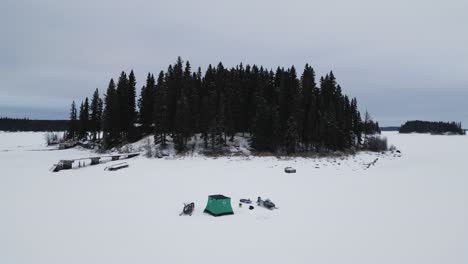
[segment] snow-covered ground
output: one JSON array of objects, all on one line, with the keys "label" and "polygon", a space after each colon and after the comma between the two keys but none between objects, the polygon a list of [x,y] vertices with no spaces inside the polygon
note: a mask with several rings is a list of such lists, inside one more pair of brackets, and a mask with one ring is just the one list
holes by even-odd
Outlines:
[{"label": "snow-covered ground", "polygon": [[[270,157],[260,158],[233,157],[216,159],[199,157],[159,159],[136,158],[129,161],[129,168],[113,172],[103,170],[110,163],[55,173],[49,171],[50,167],[60,159],[91,156],[89,151],[75,149],[55,151],[45,151],[43,133],[0,133],[0,264],[105,263],[380,263],[468,263],[468,136],[399,135],[393,132],[385,133],[391,143],[402,151],[402,157],[365,153],[346,158],[276,160]],[[219,193],[232,197],[235,215],[216,218],[202,213],[209,194]],[[271,211],[256,207],[252,212],[245,207],[238,208],[238,198],[256,199],[257,196],[272,199],[280,209]],[[183,202],[196,202],[194,216],[179,216]],[[297,169],[297,174],[286,174],[282,171],[288,165]],[[367,164],[377,159],[376,165],[366,169]]]}]

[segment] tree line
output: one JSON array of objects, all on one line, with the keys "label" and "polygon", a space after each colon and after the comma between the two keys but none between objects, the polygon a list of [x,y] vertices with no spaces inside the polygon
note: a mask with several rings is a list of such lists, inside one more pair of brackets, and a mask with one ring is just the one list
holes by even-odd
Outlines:
[{"label": "tree line", "polygon": [[69,125],[68,130],[65,137],[68,139],[82,140],[86,140],[90,139],[94,141],[100,139],[100,135],[102,130],[103,114],[103,102],[100,96],[99,91],[97,87],[92,96],[91,104],[87,96],[83,102],[81,102],[78,113],[77,108],[75,101],[72,102],[70,112],[70,121]]},{"label": "tree line", "polygon": [[69,120],[33,120],[25,118],[12,118],[2,117],[0,120],[0,131],[65,131],[69,126]]},{"label": "tree line", "polygon": [[462,123],[452,122],[440,122],[422,121],[417,120],[413,121],[408,121],[399,128],[399,133],[426,133],[437,134],[450,133],[464,135],[466,131],[462,127]]},{"label": "tree line", "polygon": [[135,141],[145,135],[154,134],[155,142],[164,147],[171,138],[177,151],[183,151],[188,148],[190,140],[195,139],[203,140],[206,149],[213,151],[222,151],[227,141],[232,140],[237,133],[249,134],[252,148],[259,152],[292,153],[306,151],[346,150],[362,146],[364,135],[381,132],[378,124],[372,120],[367,112],[363,121],[358,108],[356,98],[350,98],[344,94],[332,71],[321,78],[317,84],[314,68],[307,64],[299,77],[294,66],[288,68],[278,67],[275,72],[262,67],[240,64],[235,67],[227,68],[220,62],[216,67],[209,65],[203,75],[200,67],[193,72],[189,61],[185,62],[179,57],[175,63],[168,66],[166,72],[162,71],[155,77],[152,73],[148,74],[137,101],[136,90],[136,80],[133,70],[128,75],[122,71],[117,81],[110,79],[103,101],[99,96],[97,88],[89,104],[87,97],[81,104],[78,115],[74,101],[71,108],[69,138],[100,140],[99,135],[102,130],[102,147],[107,149],[125,142]]}]

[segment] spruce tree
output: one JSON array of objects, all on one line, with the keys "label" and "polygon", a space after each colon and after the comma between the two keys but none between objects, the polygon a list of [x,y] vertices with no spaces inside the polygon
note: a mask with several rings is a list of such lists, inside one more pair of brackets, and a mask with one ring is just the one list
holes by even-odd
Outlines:
[{"label": "spruce tree", "polygon": [[352,123],[353,137],[353,146],[358,147],[362,144],[362,124],[360,112],[358,111],[356,98],[353,98],[351,102]]},{"label": "spruce tree", "polygon": [[148,73],[146,83],[146,85],[142,87],[139,102],[139,121],[141,125],[142,129],[144,133],[149,133],[151,132],[154,116],[154,109],[155,91],[156,87],[154,77],[152,74]]},{"label": "spruce tree", "polygon": [[96,88],[91,101],[90,109],[90,113],[89,130],[91,131],[93,140],[96,140],[97,138],[98,133],[100,132],[101,114],[102,109],[100,105],[102,102],[99,96],[99,90]]},{"label": "spruce tree", "polygon": [[315,73],[312,67],[307,64],[305,64],[304,71],[301,77],[301,84],[300,84],[302,96],[301,100],[302,116],[300,120],[302,124],[301,139],[305,144],[307,149],[309,148],[311,143],[315,140],[313,133],[314,121],[316,117],[315,110],[315,101],[314,90],[316,85],[315,80]]},{"label": "spruce tree", "polygon": [[70,124],[67,136],[67,139],[76,139],[77,134],[78,130],[77,113],[77,111],[75,101],[73,101],[71,105],[70,114]]},{"label": "spruce tree", "polygon": [[80,140],[84,138],[85,131],[84,122],[84,104],[85,103],[81,102],[79,110],[78,132],[78,139],[80,139]]},{"label": "spruce tree", "polygon": [[102,131],[103,113],[103,101],[100,97],[98,101],[97,116],[97,129],[98,135],[97,133],[97,138],[100,139],[100,135]]},{"label": "spruce tree", "polygon": [[80,106],[79,121],[79,138],[85,140],[87,140],[87,133],[89,130],[89,102],[87,96],[83,104],[82,102]]},{"label": "spruce tree", "polygon": [[155,93],[154,104],[154,140],[155,144],[160,144],[165,148],[167,143],[166,138],[167,134],[169,131],[168,110],[167,105],[167,86],[165,82],[165,76],[162,70],[158,77]]},{"label": "spruce tree", "polygon": [[102,116],[103,122],[102,120],[103,138],[103,145],[104,149],[111,148],[119,139],[118,135],[119,133],[118,124],[117,124],[119,120],[117,118],[119,114],[119,110],[117,106],[116,101],[118,101],[118,95],[117,97],[116,87],[113,79],[110,80],[105,96],[104,108]]},{"label": "spruce tree", "polygon": [[132,69],[131,71],[128,78],[127,106],[128,110],[127,109],[128,115],[128,117],[125,130],[127,130],[129,140],[132,141],[136,139],[137,135],[134,124],[137,122],[136,100],[136,78]]},{"label": "spruce tree", "polygon": [[116,110],[115,114],[114,121],[119,115],[119,121],[114,124],[116,125],[115,129],[117,130],[122,141],[126,142],[128,141],[129,125],[131,123],[130,118],[131,118],[128,96],[129,98],[129,81],[125,72],[122,71],[118,81],[116,90],[117,96],[113,102]]}]

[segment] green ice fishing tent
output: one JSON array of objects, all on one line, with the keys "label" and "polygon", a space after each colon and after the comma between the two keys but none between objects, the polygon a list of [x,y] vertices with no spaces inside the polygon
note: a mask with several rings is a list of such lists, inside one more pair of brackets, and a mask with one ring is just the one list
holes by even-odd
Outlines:
[{"label": "green ice fishing tent", "polygon": [[204,212],[212,215],[218,217],[216,216],[229,215],[234,214],[231,205],[231,198],[220,194],[216,195],[212,195],[208,196],[208,201],[205,209]]}]

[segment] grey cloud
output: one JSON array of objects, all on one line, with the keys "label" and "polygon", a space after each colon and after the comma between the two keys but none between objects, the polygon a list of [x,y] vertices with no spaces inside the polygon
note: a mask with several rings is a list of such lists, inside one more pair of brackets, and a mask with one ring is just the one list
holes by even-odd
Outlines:
[{"label": "grey cloud", "polygon": [[61,0],[25,1],[7,0],[0,17],[1,42],[0,47],[0,115],[17,111],[38,118],[53,112],[52,116],[66,118],[70,102],[89,96],[97,86],[103,91],[111,77],[117,77],[120,71],[134,69],[141,86],[147,71],[157,73],[180,56],[191,61],[193,66],[203,66],[221,61],[227,66],[233,66],[240,62],[261,64],[269,68],[294,65],[300,70],[306,62],[312,64],[319,75],[334,71],[345,93],[358,97],[362,109],[367,108],[383,125],[394,125],[412,117],[450,119],[468,123],[466,104],[461,98],[468,98],[468,37],[466,33],[468,2],[463,0],[437,1],[396,1],[354,0],[309,1],[303,0],[283,1],[249,0],[227,1],[202,0],[196,1],[110,1],[65,1]]}]

